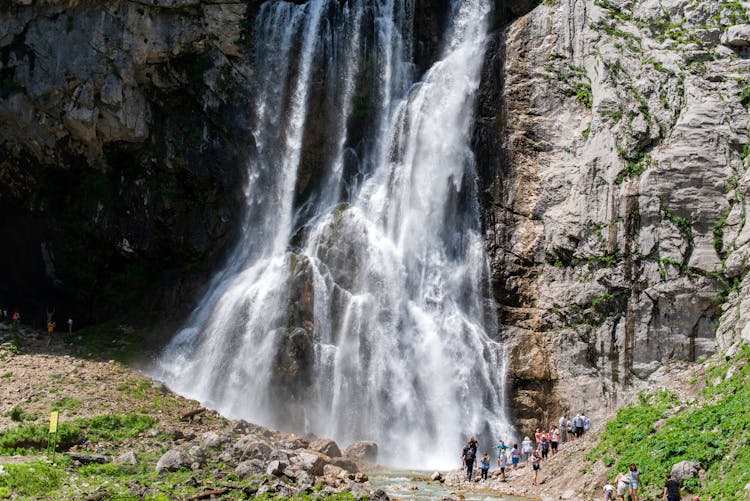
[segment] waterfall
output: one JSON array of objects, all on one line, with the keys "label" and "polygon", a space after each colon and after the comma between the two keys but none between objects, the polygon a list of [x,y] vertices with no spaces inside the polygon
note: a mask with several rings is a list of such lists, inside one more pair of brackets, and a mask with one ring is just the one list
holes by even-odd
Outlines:
[{"label": "waterfall", "polygon": [[[247,205],[240,243],[183,329],[177,333],[160,358],[153,372],[175,390],[227,414],[272,427],[336,438],[343,445],[355,440],[375,440],[380,446],[380,462],[396,466],[441,468],[457,466],[462,443],[470,434],[482,437],[482,448],[511,432],[504,403],[506,356],[496,337],[495,311],[489,284],[489,267],[479,223],[473,155],[470,146],[475,94],[478,88],[491,0],[454,0],[439,59],[418,81],[413,60],[414,0],[312,0],[302,5],[272,0],[262,5],[255,26],[256,101],[253,110],[255,151],[248,160]],[[300,165],[316,165],[315,184],[300,190]]]}]

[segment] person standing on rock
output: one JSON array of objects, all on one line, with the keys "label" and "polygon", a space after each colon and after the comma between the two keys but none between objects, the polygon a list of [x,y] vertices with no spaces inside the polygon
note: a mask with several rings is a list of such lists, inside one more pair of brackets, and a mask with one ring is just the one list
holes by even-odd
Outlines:
[{"label": "person standing on rock", "polygon": [[503,440],[500,440],[499,444],[497,446],[497,450],[498,465],[499,467],[500,463],[501,456],[505,456],[506,453],[508,449],[508,447]]},{"label": "person standing on rock", "polygon": [[472,442],[470,440],[463,449],[462,454],[462,461],[463,465],[466,469],[467,474],[467,478],[470,482],[472,479],[473,469],[474,463],[476,456],[476,450],[471,446]]},{"label": "person standing on rock", "polygon": [[507,455],[504,451],[500,453],[499,454],[498,461],[498,465],[500,470],[502,482],[506,482],[506,477],[505,473],[507,466]]},{"label": "person standing on rock", "polygon": [[587,417],[584,413],[583,418],[583,427],[584,433],[587,433],[590,429],[591,425],[591,421],[589,417]]},{"label": "person standing on rock", "polygon": [[670,474],[666,474],[666,480],[663,492],[663,498],[667,501],[680,501],[681,498],[680,493],[680,486],[678,480],[672,479]]},{"label": "person standing on rock", "polygon": [[522,447],[521,452],[523,453],[525,462],[526,461],[528,461],[533,449],[533,446],[531,440],[527,435],[522,442]]},{"label": "person standing on rock", "polygon": [[542,435],[540,447],[541,451],[541,458],[546,459],[548,459],[548,457],[550,446],[550,442],[548,434],[547,435],[546,433]]},{"label": "person standing on rock", "polygon": [[511,457],[511,461],[513,470],[516,470],[520,461],[521,453],[518,447],[518,444],[514,444],[512,449],[510,453]]},{"label": "person standing on rock", "polygon": [[488,477],[488,473],[490,466],[490,459],[487,452],[485,450],[480,461],[481,479],[486,481]]},{"label": "person standing on rock", "polygon": [[71,333],[72,333],[73,323],[73,319],[69,317],[67,321],[68,327],[68,332]]},{"label": "person standing on rock", "polygon": [[553,426],[553,427],[550,439],[550,444],[553,456],[557,453],[558,449],[558,445],[560,440],[560,431],[557,426]]},{"label": "person standing on rock", "polygon": [[537,481],[538,473],[541,467],[541,457],[534,453],[529,460],[532,466],[532,475],[533,473],[532,485],[536,485]]}]

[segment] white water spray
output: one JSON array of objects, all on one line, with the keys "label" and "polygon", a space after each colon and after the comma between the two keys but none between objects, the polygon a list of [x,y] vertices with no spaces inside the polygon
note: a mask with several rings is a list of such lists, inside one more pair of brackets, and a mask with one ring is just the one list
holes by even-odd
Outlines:
[{"label": "white water spray", "polygon": [[[504,408],[506,360],[502,347],[491,338],[496,331],[487,260],[479,228],[473,155],[469,144],[491,0],[455,0],[440,60],[417,82],[413,82],[412,45],[413,0],[353,0],[341,7],[338,0],[312,0],[304,5],[268,1],[259,12],[256,30],[256,73],[260,79],[254,113],[258,125],[254,132],[257,154],[249,162],[246,217],[241,243],[188,322],[168,346],[154,371],[173,388],[225,413],[269,426],[333,437],[344,445],[355,440],[375,440],[380,446],[380,461],[391,465],[425,468],[456,466],[462,441],[472,434],[495,440],[511,432]],[[317,192],[300,207],[294,207],[299,165],[305,161],[305,139],[320,125],[309,111],[321,95],[327,96],[326,163]],[[368,87],[367,120],[373,133],[364,146],[349,145],[363,87]],[[326,75],[324,91],[313,75]]]}]

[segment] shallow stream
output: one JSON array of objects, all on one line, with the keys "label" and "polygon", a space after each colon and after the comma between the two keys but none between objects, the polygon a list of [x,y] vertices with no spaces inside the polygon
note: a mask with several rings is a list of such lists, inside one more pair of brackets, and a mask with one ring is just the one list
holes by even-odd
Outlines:
[{"label": "shallow stream", "polygon": [[368,473],[369,480],[374,489],[383,489],[392,500],[423,500],[440,501],[444,496],[448,496],[452,493],[460,494],[467,501],[499,500],[504,501],[528,501],[528,498],[499,495],[492,491],[466,490],[440,483],[430,481],[431,472],[423,471],[385,471]]}]

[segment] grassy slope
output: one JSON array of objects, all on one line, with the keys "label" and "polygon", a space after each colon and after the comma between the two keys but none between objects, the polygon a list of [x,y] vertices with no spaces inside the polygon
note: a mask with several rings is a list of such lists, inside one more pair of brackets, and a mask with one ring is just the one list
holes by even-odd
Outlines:
[{"label": "grassy slope", "polygon": [[642,492],[648,500],[660,496],[665,474],[669,472],[673,464],[683,460],[697,461],[705,472],[701,477],[687,480],[683,485],[684,493],[697,494],[701,500],[732,501],[749,499],[745,486],[750,484],[750,346],[744,344],[739,352],[732,360],[713,363],[699,376],[703,383],[700,397],[688,402],[681,402],[676,394],[664,390],[641,395],[639,404],[621,409],[616,418],[608,423],[599,443],[586,457],[591,462],[601,461],[610,468],[609,479],[613,480],[617,473],[627,471],[629,463],[635,463],[642,474]]}]

